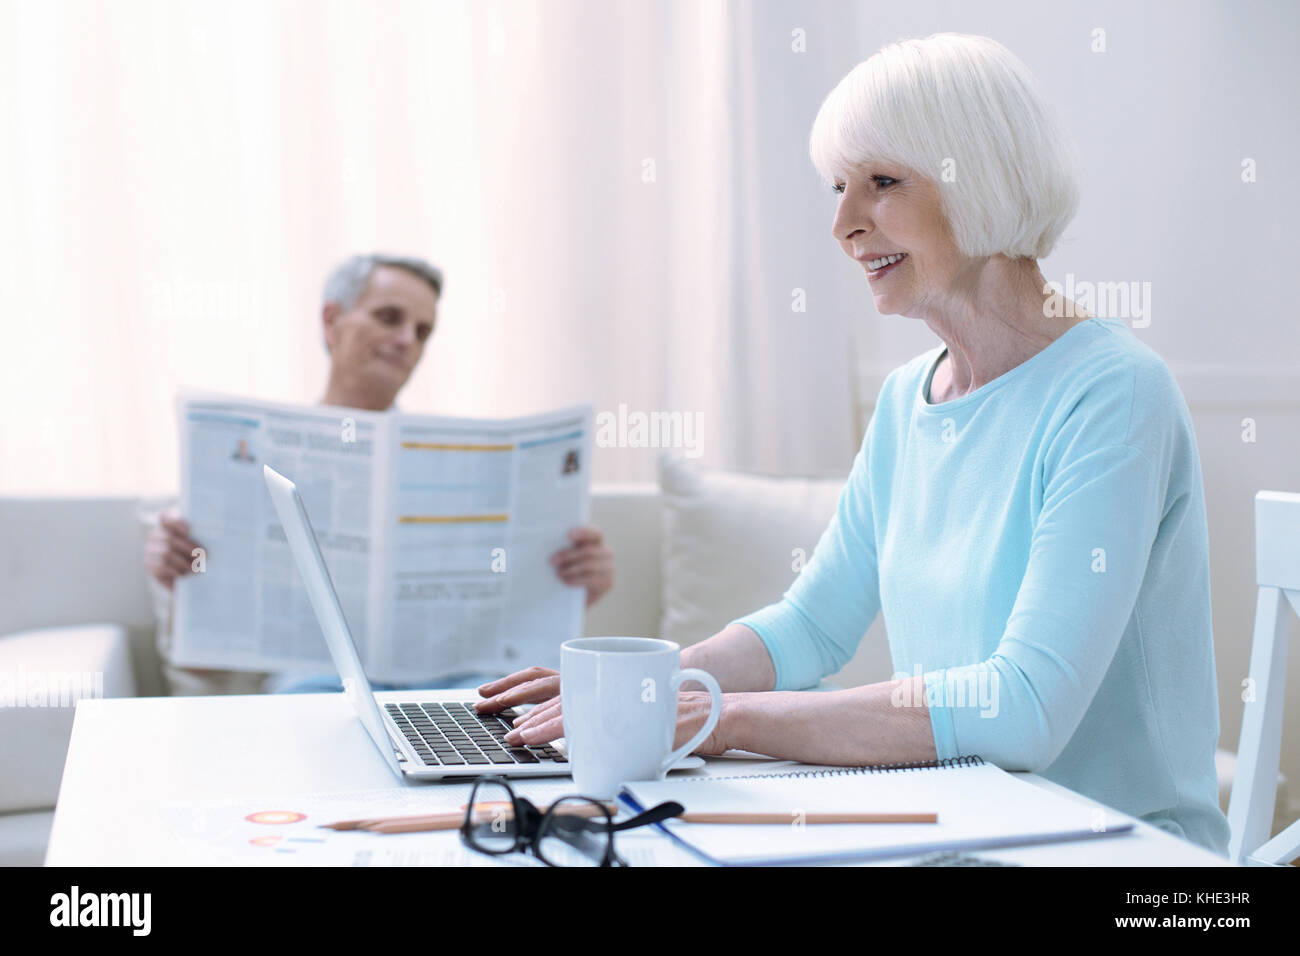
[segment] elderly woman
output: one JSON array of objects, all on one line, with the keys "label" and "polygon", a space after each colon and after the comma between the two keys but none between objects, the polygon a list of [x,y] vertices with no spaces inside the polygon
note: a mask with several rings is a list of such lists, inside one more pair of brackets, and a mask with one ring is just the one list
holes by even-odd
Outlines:
[{"label": "elderly woman", "polygon": [[[1077,208],[1076,163],[1068,138],[1023,63],[991,39],[947,34],[887,46],[849,73],[825,100],[812,129],[811,158],[840,198],[831,230],[844,253],[862,264],[878,310],[921,320],[945,343],[889,373],[834,516],[809,563],[782,599],[682,652],[682,665],[710,670],[726,693],[720,721],[701,753],[740,749],[818,764],[857,765],[944,759],[974,753],[1007,770],[1030,771],[1223,854],[1229,830],[1217,803],[1214,755],[1219,729],[1211,624],[1207,529],[1198,451],[1185,402],[1165,363],[1117,319],[1088,316],[1048,287],[1036,261],[1049,253]],[[534,701],[509,738],[538,743],[562,734],[557,676],[536,668],[481,687],[481,710]],[[842,668],[880,611],[884,611],[897,680],[826,693],[790,693]],[[708,694],[686,692],[681,697],[678,743],[703,724]]]}]

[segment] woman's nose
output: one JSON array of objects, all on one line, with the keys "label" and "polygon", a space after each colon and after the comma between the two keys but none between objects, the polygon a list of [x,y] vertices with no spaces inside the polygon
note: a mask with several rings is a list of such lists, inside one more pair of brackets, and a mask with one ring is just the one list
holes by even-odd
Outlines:
[{"label": "woman's nose", "polygon": [[841,243],[849,243],[867,234],[869,229],[850,223],[848,224],[842,224],[837,220],[832,229],[834,237]]},{"label": "woman's nose", "polygon": [[847,242],[871,230],[872,224],[869,215],[856,201],[852,201],[846,193],[839,206],[832,224],[832,234],[839,242]]},{"label": "woman's nose", "polygon": [[831,234],[841,242],[848,242],[857,235],[865,232],[865,223],[861,214],[847,202],[841,200],[839,209],[836,209],[835,218],[831,223]]}]

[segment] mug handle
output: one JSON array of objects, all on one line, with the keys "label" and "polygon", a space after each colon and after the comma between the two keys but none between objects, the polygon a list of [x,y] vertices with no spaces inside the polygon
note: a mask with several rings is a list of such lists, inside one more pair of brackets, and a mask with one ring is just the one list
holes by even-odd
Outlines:
[{"label": "mug handle", "polygon": [[680,684],[688,680],[695,680],[705,685],[710,694],[711,702],[710,713],[703,726],[691,740],[667,756],[660,766],[660,775],[664,774],[681,759],[689,754],[709,736],[716,726],[720,717],[722,703],[720,686],[714,677],[706,671],[696,668],[687,668],[675,672],[670,683],[671,690],[675,699]]}]

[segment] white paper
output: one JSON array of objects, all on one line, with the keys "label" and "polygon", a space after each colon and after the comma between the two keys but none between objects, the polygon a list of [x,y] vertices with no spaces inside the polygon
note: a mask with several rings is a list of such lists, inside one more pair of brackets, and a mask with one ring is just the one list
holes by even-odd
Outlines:
[{"label": "white paper", "polygon": [[[179,843],[186,863],[204,865],[272,866],[545,866],[534,855],[519,853],[491,856],[468,849],[456,830],[392,834],[324,829],[321,825],[340,821],[464,809],[470,795],[471,784],[436,785],[309,795],[273,795],[198,804],[167,804],[160,810],[163,819]],[[703,865],[650,827],[616,834],[616,852],[631,865]],[[574,792],[572,781],[515,781],[514,790],[540,806]]]},{"label": "white paper", "polygon": [[334,670],[323,636],[266,490],[261,465],[267,464],[297,484],[363,665],[372,680],[415,683],[460,670],[509,671],[528,663],[558,665],[559,645],[581,633],[583,589],[565,586],[555,574],[548,557],[568,544],[567,532],[588,519],[591,407],[504,420],[461,419],[323,406],[300,406],[189,392],[177,398],[182,454],[181,509],[203,551],[203,571],[177,580],[172,660],[178,665],[261,671]]},{"label": "white paper", "polygon": [[[789,816],[789,824],[706,824],[669,820],[665,826],[714,860],[737,863],[830,861],[897,857],[950,849],[1006,846],[1101,836],[1126,831],[1130,825],[1105,808],[1072,801],[1016,778],[990,763],[972,766],[839,774],[807,767],[793,773],[751,774],[735,777],[709,776],[626,784],[627,789],[643,807],[667,800],[679,801],[688,812],[774,812]],[[936,823],[880,824],[806,824],[806,815],[819,812],[936,812]]]}]

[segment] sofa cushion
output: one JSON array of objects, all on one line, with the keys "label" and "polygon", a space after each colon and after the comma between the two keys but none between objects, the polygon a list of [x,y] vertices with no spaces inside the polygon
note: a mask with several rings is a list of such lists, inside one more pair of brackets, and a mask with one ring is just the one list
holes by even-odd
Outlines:
[{"label": "sofa cushion", "polygon": [[659,636],[687,646],[708,637],[734,619],[779,599],[810,555],[834,512],[844,480],[773,478],[734,472],[703,469],[689,460],[665,456],[659,465],[663,501],[663,614]]},{"label": "sofa cushion", "polygon": [[[691,461],[666,457],[660,463],[663,522],[663,611],[659,636],[686,646],[706,638],[738,617],[780,599],[814,549],[834,513],[845,479],[774,478],[736,472],[706,470]],[[893,670],[883,615],[877,615],[852,659],[835,675],[825,675],[840,687],[857,686],[891,679]]]},{"label": "sofa cushion", "polygon": [[590,521],[602,530],[606,543],[615,555],[614,581],[611,592],[587,610],[585,632],[589,636],[657,636],[661,617],[661,499],[658,486],[651,482],[642,484],[600,485],[592,488]]}]

